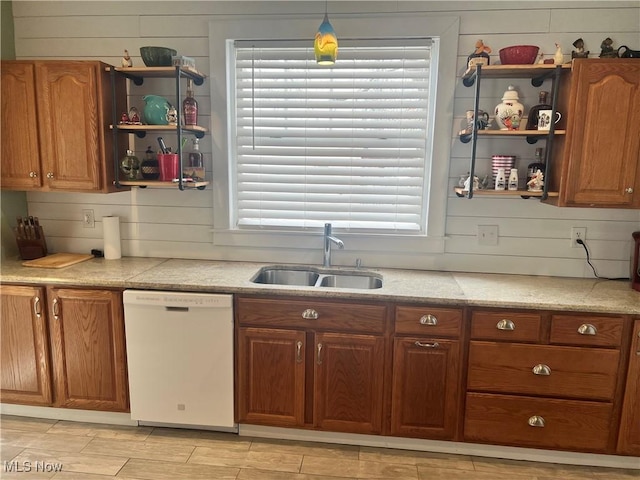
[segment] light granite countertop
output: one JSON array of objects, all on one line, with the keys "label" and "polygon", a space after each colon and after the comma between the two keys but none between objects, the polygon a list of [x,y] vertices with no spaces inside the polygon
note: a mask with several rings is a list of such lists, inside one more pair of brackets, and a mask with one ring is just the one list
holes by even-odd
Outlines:
[{"label": "light granite countertop", "polygon": [[[126,288],[199,292],[246,294],[267,294],[337,299],[389,301],[446,305],[544,309],[549,310],[640,315],[640,292],[631,289],[628,281],[516,275],[388,269],[361,269],[383,275],[383,287],[371,290],[323,287],[304,287],[254,284],[250,280],[260,268],[271,264],[258,263],[127,257],[116,260],[94,259],[60,269],[47,269],[22,266],[19,260],[3,260],[0,270],[0,281],[4,283],[66,285],[93,287]],[[330,270],[353,271],[353,268],[336,267]]]}]

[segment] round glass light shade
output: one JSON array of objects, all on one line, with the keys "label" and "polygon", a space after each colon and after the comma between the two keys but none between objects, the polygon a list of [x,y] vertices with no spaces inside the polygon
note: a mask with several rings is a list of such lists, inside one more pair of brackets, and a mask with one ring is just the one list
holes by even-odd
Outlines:
[{"label": "round glass light shade", "polygon": [[338,46],[338,42],[336,34],[328,19],[328,16],[325,12],[325,16],[315,36],[314,47],[316,62],[321,65],[330,65],[334,64],[337,56]]}]

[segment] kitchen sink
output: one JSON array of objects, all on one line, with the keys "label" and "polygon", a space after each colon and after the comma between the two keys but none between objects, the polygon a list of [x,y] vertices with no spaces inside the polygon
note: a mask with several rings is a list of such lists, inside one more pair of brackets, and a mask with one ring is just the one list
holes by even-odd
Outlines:
[{"label": "kitchen sink", "polygon": [[324,275],[320,281],[319,286],[324,287],[344,288],[367,289],[376,289],[382,287],[382,278],[378,276],[374,275],[338,274]]},{"label": "kitchen sink", "polygon": [[302,286],[314,286],[319,278],[319,274],[315,272],[307,270],[277,269],[278,268],[261,268],[251,281],[254,283],[271,284]]},{"label": "kitchen sink", "polygon": [[299,269],[288,267],[270,266],[261,268],[251,279],[252,283],[297,286],[341,288],[362,289],[373,289],[382,288],[383,280],[380,275],[368,272],[344,272],[332,270],[328,271],[318,268],[299,268]]}]

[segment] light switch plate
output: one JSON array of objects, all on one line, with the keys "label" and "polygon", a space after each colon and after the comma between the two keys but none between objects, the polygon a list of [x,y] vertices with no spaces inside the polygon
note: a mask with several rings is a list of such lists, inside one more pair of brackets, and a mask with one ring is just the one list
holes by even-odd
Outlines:
[{"label": "light switch plate", "polygon": [[498,225],[478,225],[477,230],[478,245],[487,246],[498,246]]}]

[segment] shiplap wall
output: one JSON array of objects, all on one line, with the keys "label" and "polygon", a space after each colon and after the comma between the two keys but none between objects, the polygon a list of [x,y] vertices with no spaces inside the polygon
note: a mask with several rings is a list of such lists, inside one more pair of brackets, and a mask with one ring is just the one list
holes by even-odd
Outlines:
[{"label": "shiplap wall", "polygon": [[[390,255],[371,246],[357,253],[346,248],[334,253],[334,264],[352,264],[356,257],[363,258],[363,265],[483,272],[496,272],[567,276],[593,276],[582,249],[570,248],[569,233],[572,226],[586,227],[589,251],[600,276],[628,276],[631,232],[640,229],[640,212],[618,209],[567,209],[544,205],[535,200],[482,198],[462,199],[450,193],[447,204],[445,254],[427,256],[417,252]],[[198,70],[209,72],[208,35],[209,21],[219,15],[244,14],[278,15],[284,13],[317,13],[319,22],[324,12],[324,2],[214,1],[104,1],[42,2],[13,0],[16,58],[98,59],[118,66],[125,47],[132,54],[135,65],[143,65],[137,51],[143,45],[166,45],[196,59]],[[120,215],[123,255],[236,260],[320,262],[320,237],[309,242],[309,249],[292,250],[271,246],[263,248],[215,247],[212,242],[213,207],[217,192],[137,189],[108,195],[47,193],[28,193],[29,214],[40,217],[52,251],[88,252],[91,248],[102,248],[102,215]],[[640,7],[637,2],[506,2],[456,1],[358,2],[329,2],[329,14],[416,12],[459,16],[458,72],[462,74],[467,57],[479,37],[496,52],[505,45],[536,44],[550,57],[555,51],[554,42],[560,43],[568,61],[572,42],[580,36],[595,57],[602,39],[610,35],[616,46],[640,47]],[[449,188],[468,170],[470,146],[459,143],[455,134],[461,127],[465,110],[472,108],[473,88],[465,88],[458,79],[454,104],[455,121],[451,128],[451,158],[436,160],[450,163]],[[489,173],[491,154],[516,154],[521,175],[536,149],[520,139],[483,140],[478,146],[479,173]],[[144,87],[132,87],[130,93],[133,104],[142,107],[141,94],[152,93],[170,97],[174,88],[164,80],[146,80]],[[483,81],[483,98],[479,107],[489,111],[498,103],[509,81]],[[499,241],[498,246],[479,246],[477,239],[477,225],[498,225]],[[206,83],[195,92],[200,103],[200,125],[210,124],[211,101]],[[514,80],[526,109],[537,102],[537,91],[527,81]],[[95,229],[82,227],[82,209],[93,209],[97,220]],[[211,174],[211,141],[206,138],[200,143]],[[147,144],[154,146],[151,140],[137,141],[136,152],[141,156]]]}]

